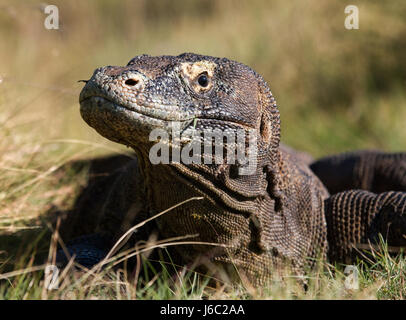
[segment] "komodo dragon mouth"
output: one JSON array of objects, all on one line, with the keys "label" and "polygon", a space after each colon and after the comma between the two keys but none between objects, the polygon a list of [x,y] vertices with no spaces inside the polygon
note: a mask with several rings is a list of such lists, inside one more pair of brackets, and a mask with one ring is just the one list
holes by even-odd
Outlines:
[{"label": "komodo dragon mouth", "polygon": [[[196,138],[196,130],[200,130],[202,135],[204,130],[212,131],[227,128],[228,132],[236,132],[239,130],[254,130],[256,129],[241,123],[203,116],[185,116],[176,112],[171,112],[156,110],[154,106],[148,106],[134,103],[130,106],[126,104],[119,104],[106,97],[97,95],[91,95],[83,97],[80,101],[81,113],[83,118],[102,135],[111,140],[131,146],[143,141],[155,129],[164,129],[171,136],[175,133],[171,130],[177,130],[180,138],[179,142],[183,144],[191,142],[189,136],[193,131]],[[171,141],[167,142],[172,145]]]},{"label": "komodo dragon mouth", "polygon": [[[157,108],[157,105],[145,105],[138,103],[132,103],[131,105],[123,104],[119,104],[115,102],[110,98],[104,96],[98,95],[91,95],[89,96],[85,96],[80,102],[82,108],[97,107],[102,107],[106,109],[117,110],[117,112],[129,112],[135,115],[137,113],[156,120],[170,121],[187,122],[192,121],[198,117],[190,116],[186,117],[182,114],[175,112],[165,111],[163,106]],[[177,108],[177,106],[169,106],[168,109],[173,109]]]},{"label": "komodo dragon mouth", "polygon": [[231,125],[235,125],[247,129],[254,129],[254,127],[235,121],[230,121],[214,118],[216,117],[211,118],[202,116],[188,117],[181,117],[184,115],[176,115],[178,114],[164,112],[160,113],[155,113],[151,112],[151,108],[154,106],[136,105],[136,108],[125,105],[118,104],[112,101],[105,97],[101,96],[93,95],[95,96],[89,96],[79,101],[83,109],[87,108],[91,108],[97,106],[99,109],[102,105],[104,109],[115,110],[124,114],[133,115],[134,118],[136,114],[140,114],[151,119],[151,121],[156,120],[160,120],[168,122],[174,121],[180,123],[184,122],[186,127],[192,127],[194,122],[209,121],[213,123],[219,122],[224,123],[228,123]]}]

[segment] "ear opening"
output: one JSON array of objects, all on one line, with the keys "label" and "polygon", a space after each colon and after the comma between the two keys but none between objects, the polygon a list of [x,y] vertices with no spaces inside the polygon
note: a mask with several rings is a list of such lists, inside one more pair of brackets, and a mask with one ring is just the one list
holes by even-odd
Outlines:
[{"label": "ear opening", "polygon": [[279,147],[280,139],[280,118],[279,111],[277,106],[276,101],[271,92],[267,84],[263,78],[258,74],[258,89],[259,95],[258,99],[261,116],[259,127],[261,136],[263,140],[269,147],[270,151],[272,155],[276,153]]}]

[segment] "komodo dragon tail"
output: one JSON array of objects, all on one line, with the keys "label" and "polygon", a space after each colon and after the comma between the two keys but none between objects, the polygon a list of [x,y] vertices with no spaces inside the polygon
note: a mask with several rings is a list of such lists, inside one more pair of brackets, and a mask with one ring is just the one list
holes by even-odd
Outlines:
[{"label": "komodo dragon tail", "polygon": [[331,194],[335,194],[347,190],[358,189],[367,190],[376,193],[380,193],[388,191],[401,191],[406,192],[406,152],[392,153],[370,150],[361,150],[325,157],[312,163],[310,167],[323,183]]}]

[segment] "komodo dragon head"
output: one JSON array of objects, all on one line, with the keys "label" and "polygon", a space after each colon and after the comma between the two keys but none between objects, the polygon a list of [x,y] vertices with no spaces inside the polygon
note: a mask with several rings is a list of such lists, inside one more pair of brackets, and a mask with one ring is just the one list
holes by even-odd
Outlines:
[{"label": "komodo dragon head", "polygon": [[139,149],[141,144],[149,145],[149,135],[152,129],[160,128],[167,129],[172,127],[174,122],[179,123],[181,132],[191,130],[219,130],[255,129],[260,139],[261,146],[276,149],[279,144],[279,115],[274,98],[262,77],[245,65],[225,58],[218,58],[187,53],[177,56],[165,56],[153,57],[146,55],[135,56],[125,67],[108,66],[97,69],[80,94],[81,114],[85,121],[102,135],[111,140]]},{"label": "komodo dragon head", "polygon": [[[209,164],[183,164],[173,164],[184,172],[205,172],[211,181],[215,180],[224,186],[223,193],[228,189],[243,196],[251,197],[263,194],[267,186],[265,168],[273,168],[279,157],[280,125],[279,114],[275,100],[262,77],[246,65],[228,59],[187,53],[177,56],[162,56],[154,57],[146,55],[135,56],[126,66],[107,66],[97,69],[80,94],[81,115],[86,122],[103,136],[111,140],[131,147],[143,158],[147,158],[154,142],[149,140],[153,129],[166,129],[170,135],[176,122],[181,135],[180,143],[191,140],[181,140],[189,132],[203,132],[219,130],[224,133],[242,131],[253,134],[256,141],[255,170],[247,171],[249,176],[239,175],[236,167],[243,166],[237,162],[231,164],[226,162]],[[247,138],[242,143],[247,149]],[[231,145],[227,140],[225,149]]]}]

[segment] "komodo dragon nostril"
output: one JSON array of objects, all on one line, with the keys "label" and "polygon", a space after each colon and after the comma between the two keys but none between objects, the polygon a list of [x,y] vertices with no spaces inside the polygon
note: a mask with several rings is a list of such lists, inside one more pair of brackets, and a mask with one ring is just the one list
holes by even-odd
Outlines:
[{"label": "komodo dragon nostril", "polygon": [[134,86],[138,84],[139,80],[133,79],[129,79],[125,81],[125,84],[129,86]]}]

